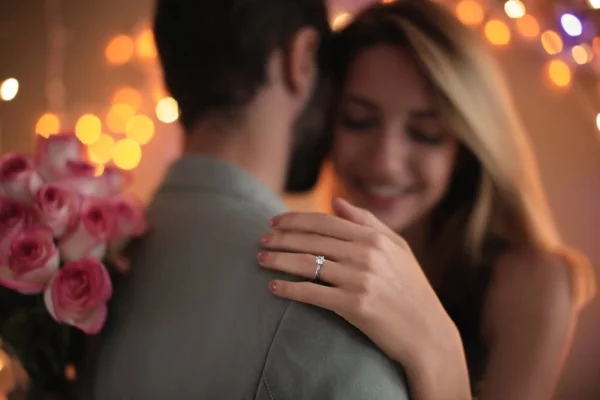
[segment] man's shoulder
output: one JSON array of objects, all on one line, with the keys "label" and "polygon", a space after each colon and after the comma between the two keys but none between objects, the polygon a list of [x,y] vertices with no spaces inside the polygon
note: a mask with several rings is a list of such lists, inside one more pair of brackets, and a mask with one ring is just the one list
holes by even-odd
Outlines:
[{"label": "man's shoulder", "polygon": [[291,303],[283,316],[278,330],[274,337],[266,362],[258,397],[260,399],[280,398],[309,399],[313,398],[346,399],[392,399],[397,400],[408,399],[408,392],[402,368],[383,354],[367,337],[334,313],[299,303]]}]

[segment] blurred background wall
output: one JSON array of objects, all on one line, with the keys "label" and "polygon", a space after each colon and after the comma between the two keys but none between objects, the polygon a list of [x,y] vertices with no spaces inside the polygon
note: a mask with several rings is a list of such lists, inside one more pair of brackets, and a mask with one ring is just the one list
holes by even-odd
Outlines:
[{"label": "blurred background wall", "polygon": [[[176,109],[162,89],[147,23],[151,7],[151,0],[86,0],[25,0],[18,2],[3,1],[0,6],[0,81],[13,76],[19,81],[19,91],[12,101],[0,103],[0,151],[32,152],[36,132],[47,135],[53,128],[74,129],[80,116],[89,112],[98,118],[103,133],[112,133],[93,145],[99,163],[113,158],[116,163],[133,172],[135,178],[131,191],[148,201],[168,164],[180,153],[181,134],[176,122]],[[541,169],[544,186],[559,226],[567,243],[582,250],[590,259],[600,275],[600,138],[596,118],[600,110],[598,87],[595,74],[600,64],[600,41],[592,41],[594,35],[578,40],[590,44],[585,48],[590,60],[579,58],[584,63],[570,79],[576,63],[569,55],[578,41],[569,39],[563,34],[558,59],[566,60],[567,71],[549,78],[547,69],[558,44],[549,39],[544,42],[539,35],[546,29],[560,30],[555,23],[562,12],[571,9],[584,13],[590,18],[584,24],[586,33],[599,14],[584,1],[523,1],[539,23],[538,30],[525,39],[519,25],[508,19],[502,1],[480,1],[462,2],[447,0],[448,4],[487,36],[508,78],[519,110],[530,133]],[[569,361],[573,366],[559,398],[572,399],[600,398],[600,300],[596,299],[582,315]],[[304,210],[325,208],[333,180],[329,170],[314,194],[286,198],[290,207]],[[365,1],[341,0],[332,3],[332,21],[339,23]],[[479,18],[477,4],[482,12],[481,18],[498,19],[510,27],[508,40],[502,27],[487,32]],[[97,141],[94,117],[89,117],[82,139],[91,142]],[[136,123],[125,124],[134,113],[141,116]],[[118,103],[130,106],[118,109]]]}]

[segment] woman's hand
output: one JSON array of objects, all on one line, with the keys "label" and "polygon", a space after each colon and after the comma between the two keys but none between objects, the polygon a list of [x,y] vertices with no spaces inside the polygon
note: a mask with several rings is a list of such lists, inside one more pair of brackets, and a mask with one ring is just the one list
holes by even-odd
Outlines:
[{"label": "woman's hand", "polygon": [[271,224],[275,231],[262,237],[263,246],[271,251],[259,253],[258,260],[263,267],[278,270],[311,279],[315,278],[318,256],[324,256],[326,260],[320,270],[320,280],[328,285],[310,282],[273,281],[269,284],[272,292],[281,297],[314,305],[333,311],[358,328],[391,358],[403,364],[407,371],[414,399],[466,399],[470,396],[464,356],[458,333],[442,306],[406,242],[369,213],[337,198],[333,204],[337,216],[314,213],[288,213],[272,218]]}]

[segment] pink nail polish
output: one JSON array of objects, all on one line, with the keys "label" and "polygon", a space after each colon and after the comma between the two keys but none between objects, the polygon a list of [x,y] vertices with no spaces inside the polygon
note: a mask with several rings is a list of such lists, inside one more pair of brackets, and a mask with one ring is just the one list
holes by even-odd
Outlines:
[{"label": "pink nail polish", "polygon": [[269,288],[272,292],[276,292],[277,286],[275,281],[271,281],[270,283],[269,281]]},{"label": "pink nail polish", "polygon": [[263,234],[261,237],[261,241],[263,245],[265,245],[269,243],[272,238],[272,235],[270,234]]},{"label": "pink nail polish", "polygon": [[259,252],[257,256],[258,262],[262,264],[263,263],[264,263],[267,257],[267,253],[265,252]]},{"label": "pink nail polish", "polygon": [[269,224],[272,226],[270,227],[276,228],[278,225],[280,220],[280,216],[275,216],[271,218],[270,217]]}]

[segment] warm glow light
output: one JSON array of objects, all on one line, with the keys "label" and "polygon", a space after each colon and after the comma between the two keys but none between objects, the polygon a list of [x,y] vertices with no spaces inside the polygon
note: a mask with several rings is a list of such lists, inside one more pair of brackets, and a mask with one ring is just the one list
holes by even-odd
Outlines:
[{"label": "warm glow light", "polygon": [[526,13],[526,9],[523,3],[519,0],[509,0],[505,2],[504,8],[505,12],[509,18],[516,19],[522,18]]},{"label": "warm glow light", "polygon": [[147,144],[152,138],[154,134],[155,127],[153,121],[148,117],[144,115],[137,115],[132,118],[128,121],[126,128],[126,134],[128,138],[133,140],[137,143],[141,145]]},{"label": "warm glow light", "polygon": [[596,120],[596,125],[598,130],[600,131],[600,112],[598,115],[597,113]]},{"label": "warm glow light", "polygon": [[482,23],[485,17],[484,10],[480,3],[474,0],[461,0],[457,5],[455,10],[457,18],[465,25],[473,26],[478,25]]},{"label": "warm glow light", "polygon": [[537,37],[540,33],[540,26],[537,20],[532,15],[526,15],[516,21],[516,25],[518,30],[523,37],[528,38],[533,38]]},{"label": "warm glow light", "polygon": [[571,83],[572,75],[571,71],[568,65],[564,62],[560,60],[551,60],[547,65],[547,71],[550,79],[556,86],[561,87],[567,87]]},{"label": "warm glow light", "polygon": [[593,58],[593,54],[591,49],[588,44],[578,45],[573,47],[571,51],[573,59],[577,64],[582,65],[590,62]]},{"label": "warm glow light", "polygon": [[19,83],[17,79],[13,78],[9,78],[2,82],[0,86],[0,98],[5,101],[10,101],[14,99],[18,93],[19,89]]},{"label": "warm glow light", "polygon": [[335,17],[332,23],[332,29],[337,31],[343,28],[349,23],[352,18],[351,14],[345,12],[337,15]]},{"label": "warm glow light", "polygon": [[581,21],[577,17],[572,14],[567,13],[567,14],[562,15],[561,20],[561,24],[566,33],[570,36],[576,37],[581,35],[583,31],[583,27]]},{"label": "warm glow light", "polygon": [[592,42],[592,49],[596,56],[600,56],[600,37],[595,37]]},{"label": "warm glow light", "polygon": [[65,371],[65,376],[68,381],[74,381],[76,378],[76,370],[74,365],[69,364],[69,365],[66,366]]},{"label": "warm glow light", "polygon": [[164,123],[170,123],[174,122],[178,119],[179,115],[179,110],[177,102],[172,97],[168,97],[162,99],[158,102],[155,110],[158,120]]},{"label": "warm glow light", "polygon": [[134,51],[134,43],[131,37],[124,35],[118,35],[111,40],[107,46],[105,50],[105,56],[109,64],[116,65],[121,65],[127,63],[132,58]]},{"label": "warm glow light", "polygon": [[556,32],[552,31],[546,31],[542,34],[541,41],[542,45],[544,49],[547,53],[551,55],[555,55],[559,53],[563,50],[563,42],[560,36]]},{"label": "warm glow light", "polygon": [[600,0],[587,0],[591,8],[596,9],[600,9]]},{"label": "warm glow light", "polygon": [[151,30],[147,29],[138,36],[135,43],[136,47],[137,56],[143,59],[155,59],[157,55],[153,34]]},{"label": "warm glow light", "polygon": [[112,104],[127,104],[133,108],[136,113],[139,110],[142,104],[142,97],[139,91],[133,88],[129,87],[123,87],[116,92],[112,99]]},{"label": "warm glow light", "polygon": [[499,46],[505,45],[509,43],[511,38],[510,28],[503,22],[499,20],[490,20],[485,26],[485,34],[488,40],[493,44]]},{"label": "warm glow light", "polygon": [[46,138],[48,138],[50,135],[58,133],[60,130],[60,121],[57,115],[52,113],[44,113],[39,119],[36,124],[35,130],[36,134],[40,135]]},{"label": "warm glow light", "polygon": [[79,118],[75,126],[75,133],[78,139],[84,144],[89,145],[94,143],[100,137],[102,126],[100,119],[96,116],[92,114],[85,114]]},{"label": "warm glow light", "polygon": [[381,0],[381,3],[387,4],[388,3],[392,3],[396,1],[397,0]]},{"label": "warm glow light", "polygon": [[122,169],[127,170],[131,170],[138,166],[141,160],[142,154],[141,148],[139,144],[134,141],[130,139],[121,139],[115,144],[113,156],[113,160],[116,166]]},{"label": "warm glow light", "polygon": [[106,125],[112,132],[117,133],[124,133],[128,122],[135,114],[134,108],[128,104],[119,103],[121,104],[115,104],[110,108],[106,118]]},{"label": "warm glow light", "polygon": [[115,140],[110,135],[102,133],[99,137],[93,144],[88,147],[88,154],[92,162],[96,164],[104,164],[108,162],[112,159],[115,144]]}]

